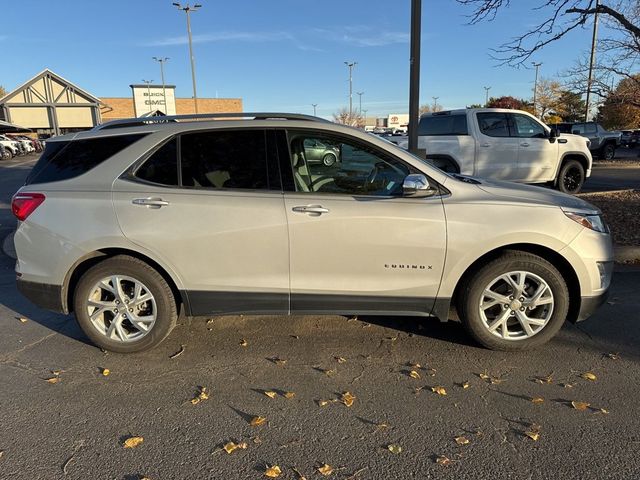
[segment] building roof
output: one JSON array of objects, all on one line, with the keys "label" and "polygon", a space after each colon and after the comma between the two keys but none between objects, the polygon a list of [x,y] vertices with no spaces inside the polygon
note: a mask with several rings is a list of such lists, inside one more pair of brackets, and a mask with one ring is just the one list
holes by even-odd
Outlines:
[{"label": "building roof", "polygon": [[36,82],[41,78],[48,75],[60,83],[70,87],[79,94],[97,103],[101,103],[99,99],[85,90],[83,89],[47,68],[46,68],[10,92],[0,99],[0,104],[4,103],[19,93],[24,89],[29,87],[32,84]]}]

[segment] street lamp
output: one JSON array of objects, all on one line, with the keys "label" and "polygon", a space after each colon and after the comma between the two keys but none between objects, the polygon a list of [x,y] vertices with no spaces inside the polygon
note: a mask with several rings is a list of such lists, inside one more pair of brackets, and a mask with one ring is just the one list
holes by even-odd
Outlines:
[{"label": "street lamp", "polygon": [[437,101],[440,98],[437,96],[433,96],[432,98],[434,102],[433,105],[433,111],[435,112],[436,110],[437,104],[438,106]]},{"label": "street lamp", "polygon": [[164,63],[170,59],[167,57],[151,57],[160,64],[161,75],[162,89],[163,93],[164,109],[164,113],[168,115],[168,110],[166,96],[165,82],[164,71]]},{"label": "street lamp", "polygon": [[367,122],[367,117],[366,115],[368,110],[366,109],[364,110],[362,110],[364,124],[366,128]]},{"label": "street lamp", "polygon": [[154,80],[148,80],[142,79],[142,82],[146,84],[147,85],[148,95],[149,109],[149,113],[153,112],[152,111],[152,107],[151,96],[150,86],[153,81]]},{"label": "street lamp", "polygon": [[594,23],[592,35],[592,39],[587,83],[587,87],[585,107],[585,122],[589,121],[590,98],[593,78],[593,71],[595,62],[596,50],[598,34],[598,17],[600,5],[600,0],[596,0],[595,7]]},{"label": "street lamp", "polygon": [[532,62],[532,64],[535,68],[535,76],[534,87],[533,104],[534,116],[537,116],[537,108],[536,106],[537,96],[538,71],[539,68],[542,64],[542,62],[538,63],[534,62]]},{"label": "street lamp", "polygon": [[352,79],[352,74],[354,66],[358,64],[355,61],[351,62],[345,61],[344,63],[349,69],[349,115],[351,118],[352,114],[352,96],[353,92],[352,88],[353,84]]},{"label": "street lamp", "polygon": [[190,19],[190,13],[195,11],[199,9],[203,5],[197,4],[191,6],[187,3],[184,7],[179,3],[174,2],[173,5],[186,13],[187,28],[188,36],[189,51],[190,57],[192,78],[193,94],[195,113],[198,114],[198,106],[196,84],[195,65],[195,61],[193,52],[192,41],[192,37]]},{"label": "street lamp", "polygon": [[483,87],[485,90],[485,98],[486,96],[485,103],[485,107],[487,107],[489,98],[489,90],[493,87],[489,86],[485,86]]},{"label": "street lamp", "polygon": [[359,97],[359,113],[362,114],[362,95],[366,92],[362,91],[364,92],[356,92]]},{"label": "street lamp", "polygon": [[313,115],[316,116],[316,109],[318,105],[319,104],[311,104],[313,108]]}]

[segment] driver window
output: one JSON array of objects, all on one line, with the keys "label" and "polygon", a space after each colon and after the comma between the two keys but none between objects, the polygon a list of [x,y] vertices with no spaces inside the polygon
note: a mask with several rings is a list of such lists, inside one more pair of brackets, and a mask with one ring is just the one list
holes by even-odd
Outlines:
[{"label": "driver window", "polygon": [[532,119],[524,115],[514,114],[513,116],[516,129],[517,136],[523,138],[546,138],[546,132],[544,128],[538,123]]},{"label": "driver window", "polygon": [[366,145],[327,136],[289,133],[292,169],[297,192],[311,192],[354,195],[365,195],[386,196],[401,195],[404,178],[411,173],[409,167],[397,160],[382,155]]}]

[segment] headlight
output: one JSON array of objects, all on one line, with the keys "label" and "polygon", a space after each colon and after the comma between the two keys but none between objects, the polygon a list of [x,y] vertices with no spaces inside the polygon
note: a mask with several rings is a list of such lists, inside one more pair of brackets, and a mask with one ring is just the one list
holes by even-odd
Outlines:
[{"label": "headlight", "polygon": [[605,233],[609,233],[609,229],[603,218],[601,214],[594,213],[590,214],[580,212],[570,211],[563,210],[566,216],[572,220],[578,223],[586,228],[593,230],[597,232]]}]

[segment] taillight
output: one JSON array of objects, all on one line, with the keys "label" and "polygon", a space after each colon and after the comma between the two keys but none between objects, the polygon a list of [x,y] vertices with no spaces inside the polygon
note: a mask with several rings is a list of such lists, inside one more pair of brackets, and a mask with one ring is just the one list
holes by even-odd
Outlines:
[{"label": "taillight", "polygon": [[12,211],[18,220],[23,221],[41,204],[45,201],[45,195],[40,193],[17,193],[12,200]]}]

